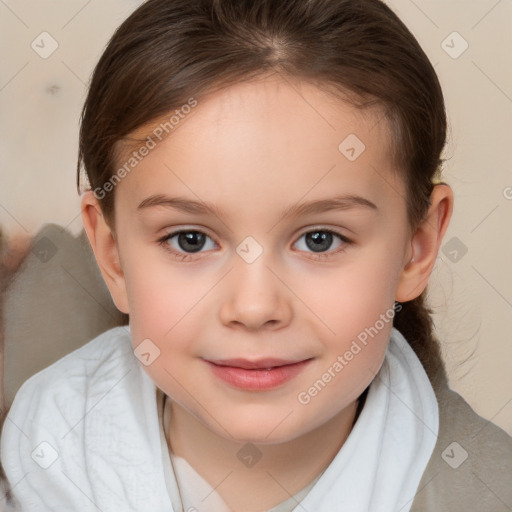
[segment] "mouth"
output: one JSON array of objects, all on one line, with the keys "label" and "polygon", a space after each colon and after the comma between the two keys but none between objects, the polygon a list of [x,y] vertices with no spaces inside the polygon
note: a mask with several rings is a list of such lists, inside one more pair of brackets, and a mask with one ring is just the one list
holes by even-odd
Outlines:
[{"label": "mouth", "polygon": [[280,386],[291,380],[302,372],[307,365],[309,365],[313,358],[301,360],[287,360],[271,358],[267,358],[252,361],[244,359],[208,360],[204,360],[211,370],[214,376],[226,383],[234,387],[245,390],[260,391],[272,389]]}]

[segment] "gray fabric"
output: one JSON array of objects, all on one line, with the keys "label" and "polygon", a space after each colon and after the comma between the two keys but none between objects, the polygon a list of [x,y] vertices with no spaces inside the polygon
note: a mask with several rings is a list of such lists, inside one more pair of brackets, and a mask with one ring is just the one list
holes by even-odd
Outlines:
[{"label": "gray fabric", "polygon": [[126,317],[115,306],[104,282],[84,230],[76,238],[68,231],[55,224],[46,224],[36,235],[30,252],[23,262],[5,293],[3,307],[4,329],[4,381],[5,403],[8,408],[21,384],[31,376],[92,339],[102,332],[114,326],[121,325]]},{"label": "gray fabric", "polygon": [[[438,400],[440,420],[438,440],[431,458],[420,483],[416,497],[410,512],[508,512],[512,511],[512,437],[496,425],[476,414],[461,396],[447,387],[435,389]],[[464,461],[466,451],[468,456]]]}]

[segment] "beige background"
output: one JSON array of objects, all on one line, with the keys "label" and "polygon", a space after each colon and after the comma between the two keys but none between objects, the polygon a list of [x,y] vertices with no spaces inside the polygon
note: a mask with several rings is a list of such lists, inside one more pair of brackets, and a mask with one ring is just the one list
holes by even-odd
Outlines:
[{"label": "beige background", "polygon": [[[437,329],[442,340],[452,388],[461,393],[475,410],[512,434],[512,271],[512,173],[510,143],[512,123],[512,30],[512,2],[508,0],[453,1],[389,0],[389,4],[415,35],[434,65],[444,89],[450,126],[450,138],[446,152],[445,180],[452,186],[455,196],[454,214],[435,268],[430,287]],[[9,235],[20,233],[35,234],[44,223],[59,223],[77,234],[82,227],[75,178],[79,116],[90,74],[112,32],[141,2],[124,0],[0,0],[0,43],[2,64],[0,72],[0,223]],[[30,45],[47,31],[58,44],[56,51],[44,60]],[[465,40],[469,47],[459,55]]]}]

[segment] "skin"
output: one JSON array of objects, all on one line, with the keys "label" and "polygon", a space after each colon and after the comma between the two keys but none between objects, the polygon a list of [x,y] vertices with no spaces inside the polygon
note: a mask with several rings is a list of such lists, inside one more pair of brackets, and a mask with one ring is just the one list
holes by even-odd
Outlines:
[{"label": "skin", "polygon": [[[413,234],[408,230],[404,185],[391,166],[389,128],[377,110],[362,113],[311,84],[276,77],[234,85],[202,99],[173,134],[158,144],[115,188],[115,226],[110,227],[91,191],[82,197],[83,223],[103,276],[118,309],[129,314],[134,348],[147,337],[160,349],[160,356],[144,370],[172,400],[170,436],[173,453],[183,457],[210,483],[233,510],[256,511],[272,507],[304,487],[330,463],[351,431],[358,396],[370,383],[382,364],[392,327],[390,322],[307,404],[299,403],[298,393],[308,390],[366,328],[371,326],[398,301],[405,302],[419,296],[427,284],[452,213],[454,195],[448,185],[435,185],[426,219]],[[302,373],[276,389],[264,391],[239,390],[216,378],[203,360],[234,358],[275,357],[296,360],[312,359]],[[284,218],[279,212],[300,202],[330,198],[340,194],[357,194],[375,203],[379,211],[362,207]],[[137,210],[139,203],[154,193],[214,203],[223,216],[186,213],[163,205]],[[176,237],[166,242],[168,250],[157,240],[180,229],[208,234],[200,253],[187,253]],[[305,233],[330,229],[353,241],[349,244],[334,236],[320,255],[307,245]],[[352,163],[337,148],[348,134],[355,134],[367,147]],[[255,239],[264,252],[250,264],[235,251],[248,235]],[[263,454],[259,462],[249,469],[237,457],[238,450],[249,441]],[[132,135],[148,136],[142,129]],[[197,501],[199,510],[209,503]]]}]

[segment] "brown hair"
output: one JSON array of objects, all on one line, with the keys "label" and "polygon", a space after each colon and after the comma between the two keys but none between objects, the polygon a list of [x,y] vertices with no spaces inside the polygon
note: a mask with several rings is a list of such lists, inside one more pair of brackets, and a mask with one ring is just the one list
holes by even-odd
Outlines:
[{"label": "brown hair", "polygon": [[[234,83],[274,73],[312,82],[333,92],[360,109],[374,106],[381,109],[390,129],[394,164],[405,184],[408,221],[412,233],[426,214],[432,190],[440,172],[447,125],[442,91],[434,69],[413,35],[386,4],[379,0],[147,0],[115,32],[94,70],[81,118],[77,175],[77,186],[80,192],[80,169],[83,162],[91,189],[101,189],[116,171],[122,151],[138,140],[131,137],[132,131],[149,126],[182,105]],[[417,299],[402,304],[394,319],[394,325],[404,336],[418,355],[434,387],[447,379],[438,342],[433,333],[432,312],[425,303],[426,288]],[[114,192],[98,197],[106,220],[114,227]]]}]

